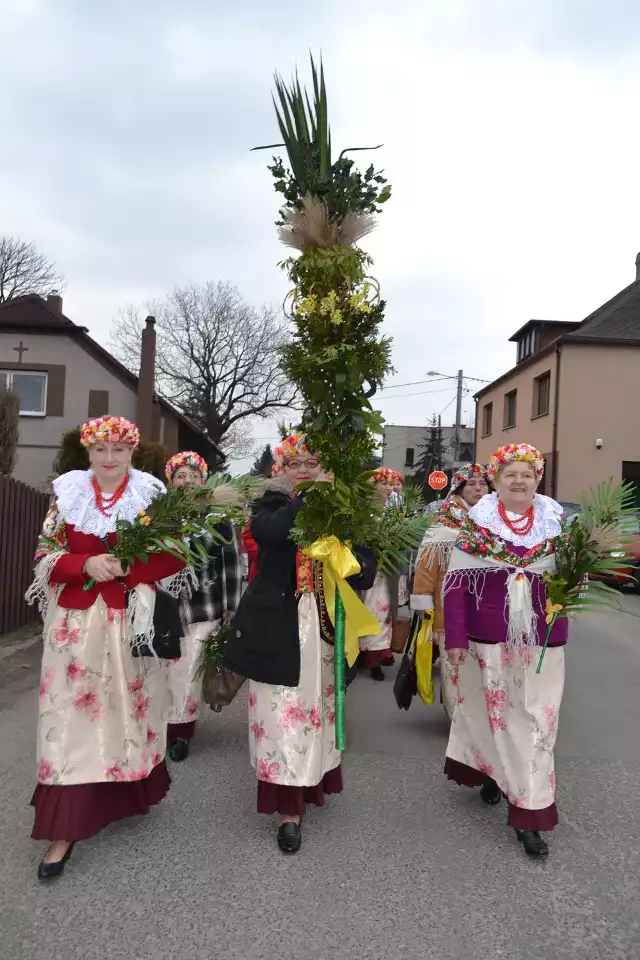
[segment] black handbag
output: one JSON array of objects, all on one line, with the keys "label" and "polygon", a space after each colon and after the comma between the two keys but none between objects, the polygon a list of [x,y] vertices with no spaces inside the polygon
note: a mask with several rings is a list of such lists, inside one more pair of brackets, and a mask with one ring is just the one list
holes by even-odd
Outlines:
[{"label": "black handbag", "polygon": [[420,626],[420,619],[418,614],[414,614],[401,663],[394,684],[394,694],[397,704],[400,709],[408,710],[417,692],[416,647],[417,638]]},{"label": "black handbag", "polygon": [[133,648],[132,653],[134,657],[155,657],[167,660],[179,659],[181,655],[181,638],[184,632],[180,615],[180,609],[179,600],[162,589],[157,589],[155,595],[155,601],[153,617],[154,636],[151,649],[146,641],[136,643]]}]

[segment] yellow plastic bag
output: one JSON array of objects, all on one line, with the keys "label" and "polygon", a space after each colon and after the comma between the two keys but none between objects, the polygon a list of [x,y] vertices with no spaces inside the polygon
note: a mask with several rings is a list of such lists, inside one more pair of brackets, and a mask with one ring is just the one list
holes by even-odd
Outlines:
[{"label": "yellow plastic bag", "polygon": [[416,654],[415,658],[418,694],[425,705],[432,705],[434,701],[434,692],[432,672],[433,651],[432,636],[433,619],[434,615],[432,611],[427,611],[421,624],[416,643]]}]

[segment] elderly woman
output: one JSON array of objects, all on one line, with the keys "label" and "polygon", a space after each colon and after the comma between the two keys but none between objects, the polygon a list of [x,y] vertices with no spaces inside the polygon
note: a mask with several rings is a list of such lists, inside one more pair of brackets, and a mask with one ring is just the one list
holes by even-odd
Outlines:
[{"label": "elderly woman", "polygon": [[[42,881],[61,875],[75,842],[91,837],[112,821],[144,813],[166,795],[170,782],[164,758],[168,698],[166,668],[158,658],[135,658],[132,654],[133,633],[140,634],[142,620],[127,615],[128,598],[133,598],[132,610],[147,610],[152,593],[147,586],[177,573],[184,564],[167,553],[150,554],[147,563],[135,562],[124,572],[119,561],[107,552],[116,542],[116,525],[119,520],[133,521],[166,488],[155,477],[131,468],[131,461],[140,437],[135,425],[121,417],[103,417],[83,424],[80,440],[89,453],[91,469],[70,471],[54,480],[54,500],[46,518],[37,551],[35,581],[27,597],[38,600],[44,615],[44,638],[37,740],[39,783],[31,800],[36,812],[32,838],[52,842],[37,872]],[[179,590],[180,577],[166,587]]]},{"label": "elderly woman", "polygon": [[[242,582],[238,544],[232,524],[226,522],[217,525],[217,531],[227,543],[214,543],[209,536],[203,536],[202,543],[208,555],[208,562],[197,570],[198,581],[195,588],[185,588],[180,598],[180,605],[184,634],[181,640],[181,657],[169,664],[169,684],[172,697],[167,734],[169,755],[175,763],[187,759],[201,705],[202,681],[195,677],[201,656],[203,642],[233,616],[240,599]],[[203,485],[207,481],[208,467],[203,458],[194,451],[183,451],[172,457],[166,464],[165,473],[168,483],[176,487]]]},{"label": "elderly woman", "polygon": [[471,508],[458,536],[444,584],[445,645],[451,666],[459,671],[459,692],[448,744],[445,774],[463,786],[481,786],[484,802],[499,803],[503,792],[509,804],[508,820],[530,856],[546,856],[549,848],[539,832],[552,830],[556,823],[554,751],[564,680],[564,646],[569,631],[566,619],[555,622],[540,675],[536,672],[539,650],[546,636],[544,573],[555,568],[554,546],[561,531],[562,508],[554,500],[536,493],[545,465],[538,450],[523,443],[500,448],[491,459],[487,473],[496,490]]},{"label": "elderly woman", "polygon": [[[264,495],[254,506],[251,530],[260,551],[260,563],[255,578],[247,588],[231,628],[225,656],[225,666],[249,679],[249,721],[250,757],[258,778],[257,805],[258,813],[281,815],[277,842],[283,853],[294,854],[301,848],[301,818],[306,802],[323,807],[325,795],[342,791],[341,754],[335,744],[335,711],[333,629],[324,604],[321,566],[297,550],[290,533],[304,501],[304,492],[295,490],[302,481],[327,481],[319,457],[306,447],[302,434],[291,435],[275,451],[275,479],[268,481]],[[375,575],[375,562],[371,553],[358,550],[362,572],[349,580],[354,588],[370,587]]]},{"label": "elderly woman", "polygon": [[[370,671],[373,680],[384,681],[383,666],[392,666],[394,661],[391,645],[393,626],[399,608],[407,603],[406,573],[398,574],[391,577],[379,571],[373,585],[363,596],[364,603],[377,619],[380,627],[378,633],[360,638],[360,655],[359,662]],[[391,506],[399,506],[401,502],[401,494],[404,478],[399,472],[388,468],[379,468],[371,475],[376,491],[383,504]]]},{"label": "elderly woman", "polygon": [[[410,604],[411,610],[423,613],[429,611],[434,611],[433,632],[432,641],[444,655],[444,617],[442,597],[444,578],[460,528],[470,509],[490,491],[485,468],[482,464],[472,464],[461,469],[454,475],[450,495],[435,514],[433,526],[428,529],[421,545],[416,562],[414,581]],[[448,716],[451,720],[457,697],[457,672],[452,671],[447,658],[442,654],[440,661],[441,701]]]}]

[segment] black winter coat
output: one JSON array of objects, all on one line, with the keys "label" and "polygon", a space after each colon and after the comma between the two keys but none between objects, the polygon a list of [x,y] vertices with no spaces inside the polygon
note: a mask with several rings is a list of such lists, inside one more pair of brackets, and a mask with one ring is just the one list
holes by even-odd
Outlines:
[{"label": "black winter coat", "polygon": [[[296,544],[289,538],[296,516],[303,504],[304,494],[290,495],[281,481],[272,481],[263,496],[254,506],[251,532],[259,548],[259,565],[257,574],[245,592],[230,628],[223,665],[239,674],[257,682],[294,687],[298,685],[300,672],[300,641],[298,629],[298,598],[296,594]],[[353,589],[364,590],[372,587],[376,573],[375,552],[365,547],[357,547],[355,552],[361,565],[361,573],[348,579]]]}]

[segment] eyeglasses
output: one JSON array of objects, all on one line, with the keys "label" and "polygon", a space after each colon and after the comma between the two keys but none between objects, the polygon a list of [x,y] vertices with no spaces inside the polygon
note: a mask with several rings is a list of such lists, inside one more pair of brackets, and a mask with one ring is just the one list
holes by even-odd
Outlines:
[{"label": "eyeglasses", "polygon": [[305,460],[285,460],[284,465],[295,471],[299,469],[304,465],[310,469],[314,469],[318,467],[320,463],[319,458],[309,458]]}]

